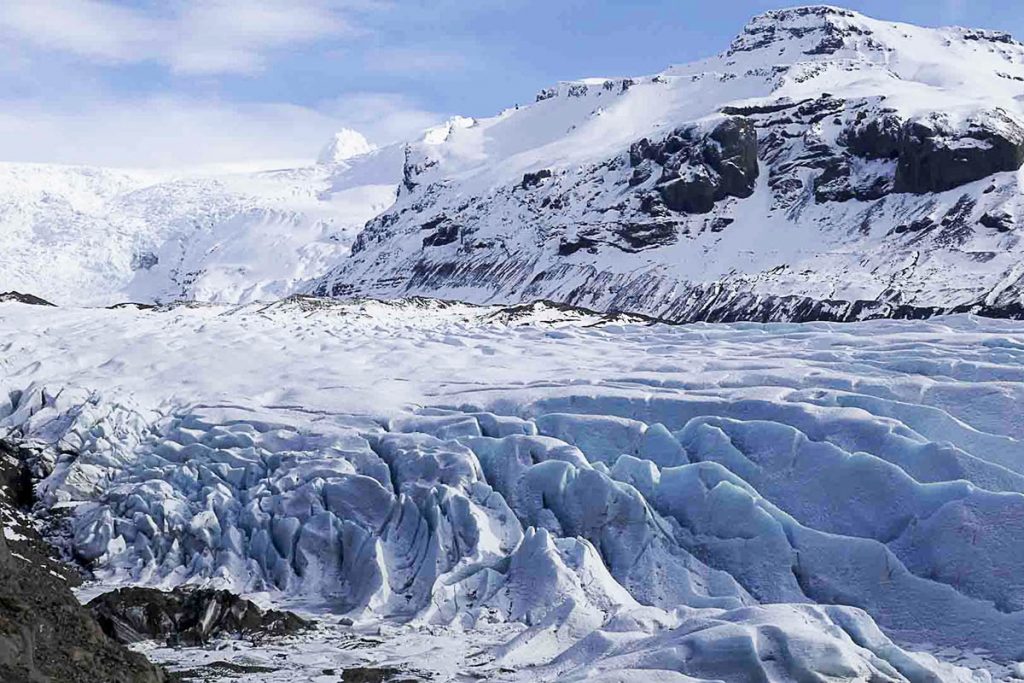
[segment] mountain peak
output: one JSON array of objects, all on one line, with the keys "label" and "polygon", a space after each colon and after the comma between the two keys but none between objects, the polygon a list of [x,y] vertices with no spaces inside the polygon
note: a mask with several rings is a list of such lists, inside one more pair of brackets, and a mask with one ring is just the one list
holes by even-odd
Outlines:
[{"label": "mountain peak", "polygon": [[798,7],[768,11],[752,18],[730,46],[729,53],[748,52],[770,47],[788,45],[796,41],[804,53],[810,55],[828,55],[844,48],[856,47],[859,40],[871,36],[873,32],[869,26],[872,20],[854,11],[828,5],[810,5]]},{"label": "mountain peak", "polygon": [[336,133],[320,153],[317,163],[324,165],[335,164],[372,151],[376,149],[362,134],[354,130],[346,128]]}]

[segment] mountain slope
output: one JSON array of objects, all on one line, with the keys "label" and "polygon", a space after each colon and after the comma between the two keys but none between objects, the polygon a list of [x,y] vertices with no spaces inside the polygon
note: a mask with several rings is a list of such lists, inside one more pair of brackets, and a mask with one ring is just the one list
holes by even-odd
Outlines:
[{"label": "mountain slope", "polygon": [[847,10],[822,6],[770,12],[752,20],[724,54],[645,78],[573,81],[540,93],[535,104],[483,120],[456,119],[408,149],[398,203],[368,224],[348,257],[310,289],[317,294],[395,296],[420,293],[484,303],[549,299],[601,310],[628,310],[678,320],[754,318],[767,320],[840,319],[879,316],[918,316],[956,307],[990,313],[1020,313],[1024,278],[1019,230],[1019,169],[1024,159],[1024,47],[1005,34],[959,28],[929,29],[875,20]]},{"label": "mountain slope", "polygon": [[294,169],[258,172],[205,172],[163,173],[46,165],[0,164],[0,289],[29,292],[59,304],[107,305],[124,301],[156,302],[180,299],[233,302],[276,298],[290,294],[302,282],[318,275],[347,254],[352,240],[364,223],[393,203],[402,165],[402,147],[374,150],[349,130],[324,150],[324,163]]}]

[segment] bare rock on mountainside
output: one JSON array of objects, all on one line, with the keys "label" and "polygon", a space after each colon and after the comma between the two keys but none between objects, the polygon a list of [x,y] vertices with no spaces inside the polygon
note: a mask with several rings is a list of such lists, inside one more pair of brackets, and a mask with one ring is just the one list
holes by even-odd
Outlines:
[{"label": "bare rock on mountainside", "polygon": [[[879,317],[922,317],[953,310],[1015,317],[1024,297],[1018,281],[1024,125],[1020,94],[1024,76],[1024,46],[1004,33],[955,28],[932,29],[874,19],[849,10],[822,6],[768,12],[752,19],[724,53],[645,78],[569,81],[544,91],[535,104],[463,126],[446,126],[407,147],[403,186],[394,205],[366,225],[348,258],[310,285],[309,292],[333,296],[439,296],[487,304],[549,300],[602,311],[629,311],[678,322],[738,320],[767,321],[850,320]],[[427,225],[445,230],[426,235]]]},{"label": "bare rock on mountainside", "polygon": [[745,198],[753,194],[758,173],[757,134],[750,120],[730,116],[706,133],[696,126],[680,128],[660,142],[652,143],[645,138],[630,148],[630,160],[634,170],[630,183],[639,185],[661,168],[657,189],[667,210],[698,214],[710,213],[717,202],[729,197]]},{"label": "bare rock on mountainside", "polygon": [[99,681],[114,683],[162,683],[172,680],[164,671],[153,666],[140,654],[132,652],[105,635],[87,609],[80,605],[65,583],[42,568],[11,552],[7,546],[4,530],[0,528],[0,679],[6,683],[92,683]]},{"label": "bare rock on mountainside", "polygon": [[895,187],[896,191],[920,194],[950,190],[998,173],[1019,170],[1024,162],[1024,126],[1002,110],[969,122],[965,129],[958,130],[950,126],[942,115],[933,115],[924,120],[912,121],[905,126],[900,139]]},{"label": "bare rock on mountainside", "polygon": [[0,303],[7,302],[14,302],[32,305],[50,306],[54,306],[54,304],[40,297],[30,294],[23,293],[16,291],[0,292]]}]

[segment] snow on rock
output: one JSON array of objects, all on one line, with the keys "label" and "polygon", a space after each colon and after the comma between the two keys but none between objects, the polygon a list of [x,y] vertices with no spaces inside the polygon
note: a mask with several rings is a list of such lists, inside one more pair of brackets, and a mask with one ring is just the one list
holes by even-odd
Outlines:
[{"label": "snow on rock", "polygon": [[196,301],[230,303],[271,300],[299,292],[331,296],[393,298],[419,295],[482,303],[526,304],[543,300],[603,312],[625,311],[673,321],[852,321],[879,318],[924,318],[945,312],[1024,317],[1024,272],[1020,267],[1021,166],[1024,161],[1024,46],[1005,33],[952,27],[933,29],[875,19],[839,7],[813,6],[768,12],[752,19],[721,54],[652,75],[562,82],[537,94],[537,102],[479,119],[456,116],[405,143],[374,150],[356,131],[340,131],[314,166],[252,173],[203,171],[160,173],[18,164],[0,165],[0,291],[26,292],[58,304]]},{"label": "snow on rock", "polygon": [[179,306],[148,310],[58,309],[1,302],[0,435],[20,445],[38,482],[37,515],[49,515],[57,539],[105,585],[226,587],[322,618],[345,614],[357,624],[488,639],[487,658],[459,665],[496,680],[744,680],[802,680],[813,674],[845,680],[990,680],[1015,666],[1024,619],[1024,586],[1011,568],[1023,555],[1024,486],[1016,406],[1024,399],[1024,335],[1018,323],[962,317],[904,324],[668,326],[581,315],[527,321],[498,309],[424,300],[347,302],[298,298],[267,306]]},{"label": "snow on rock", "polygon": [[317,163],[325,165],[337,164],[358,156],[374,151],[377,147],[369,143],[365,137],[357,131],[350,129],[343,129],[335,134],[330,141],[323,149],[318,156]]},{"label": "snow on rock", "polygon": [[366,225],[351,253],[309,289],[320,295],[408,296],[427,295],[484,303],[516,303],[544,299],[604,311],[632,311],[675,321],[846,321],[881,317],[922,318],[944,311],[1024,316],[1018,228],[1020,171],[1024,158],[1024,47],[1006,34],[959,28],[930,29],[880,20],[835,7],[815,6],[769,12],[752,19],[724,53],[651,76],[566,82],[539,93],[536,103],[486,118],[447,125],[408,147],[400,196],[395,205]]}]

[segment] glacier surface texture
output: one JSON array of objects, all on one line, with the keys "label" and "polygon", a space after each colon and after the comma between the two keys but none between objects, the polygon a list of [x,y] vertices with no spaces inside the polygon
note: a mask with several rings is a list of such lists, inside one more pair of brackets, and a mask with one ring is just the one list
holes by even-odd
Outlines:
[{"label": "glacier surface texture", "polygon": [[96,591],[123,584],[222,586],[315,616],[322,630],[294,644],[281,680],[336,666],[355,655],[331,644],[361,634],[374,645],[362,655],[450,680],[728,680],[980,681],[1011,674],[1024,654],[1024,578],[1018,570],[1024,553],[1024,330],[1019,323],[960,316],[915,323],[658,325],[540,305],[510,310],[422,300],[341,302],[296,298],[269,305],[171,307],[153,310],[60,309],[0,302],[0,436],[28,449],[43,520],[74,557],[93,571]]}]

